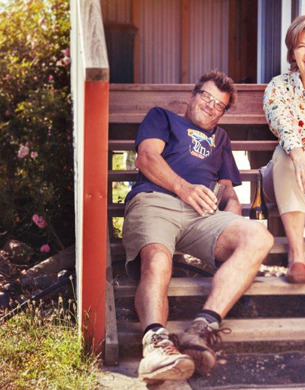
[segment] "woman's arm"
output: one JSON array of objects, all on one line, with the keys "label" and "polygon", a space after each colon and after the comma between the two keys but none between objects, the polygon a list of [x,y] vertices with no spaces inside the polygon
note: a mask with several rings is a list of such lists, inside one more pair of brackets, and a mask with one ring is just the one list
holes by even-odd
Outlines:
[{"label": "woman's arm", "polygon": [[293,85],[290,84],[289,80],[289,76],[286,74],[275,77],[268,85],[265,91],[263,105],[267,121],[272,132],[279,140],[280,144],[287,153],[289,154],[292,149],[302,147],[302,140],[301,135],[298,130],[298,119],[293,106],[294,98],[294,90]]}]

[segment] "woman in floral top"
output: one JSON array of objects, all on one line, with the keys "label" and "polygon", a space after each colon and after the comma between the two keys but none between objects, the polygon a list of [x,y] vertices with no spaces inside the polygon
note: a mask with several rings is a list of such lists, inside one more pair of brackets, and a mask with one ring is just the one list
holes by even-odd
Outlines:
[{"label": "woman in floral top", "polygon": [[279,144],[275,150],[272,159],[266,167],[262,168],[264,183],[264,192],[271,201],[276,201],[286,233],[289,246],[287,280],[292,283],[305,283],[304,237],[303,239],[305,220],[305,90],[305,16],[300,16],[292,23],[287,32],[285,42],[288,50],[287,59],[290,65],[290,72],[273,78],[266,88],[264,99],[264,109],[270,129],[279,140]]}]

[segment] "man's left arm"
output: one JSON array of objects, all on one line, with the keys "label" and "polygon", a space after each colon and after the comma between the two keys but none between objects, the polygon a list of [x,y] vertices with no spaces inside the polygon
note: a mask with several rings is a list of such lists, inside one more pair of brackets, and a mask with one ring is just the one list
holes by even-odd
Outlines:
[{"label": "man's left arm", "polygon": [[222,197],[220,205],[220,209],[224,211],[228,211],[239,215],[242,215],[242,208],[232,184],[232,180],[220,179],[222,180],[218,180],[219,184],[225,185],[225,189]]}]

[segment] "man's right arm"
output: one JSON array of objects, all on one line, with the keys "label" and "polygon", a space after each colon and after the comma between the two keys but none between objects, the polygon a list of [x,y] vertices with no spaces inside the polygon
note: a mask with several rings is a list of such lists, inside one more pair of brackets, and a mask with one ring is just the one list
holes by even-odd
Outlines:
[{"label": "man's right arm", "polygon": [[212,192],[206,187],[202,185],[189,183],[174,172],[161,155],[162,152],[165,146],[165,142],[160,139],[150,138],[142,141],[138,147],[138,156],[135,163],[137,168],[145,175],[148,180],[174,193],[186,203],[192,206],[200,215],[204,216],[204,211],[213,212],[216,208],[216,198]]}]

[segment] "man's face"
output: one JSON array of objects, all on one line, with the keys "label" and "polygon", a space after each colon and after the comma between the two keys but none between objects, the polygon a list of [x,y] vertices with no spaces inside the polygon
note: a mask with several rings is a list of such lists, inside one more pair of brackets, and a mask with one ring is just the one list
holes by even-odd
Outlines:
[{"label": "man's face", "polygon": [[201,90],[205,90],[205,93],[196,93],[196,95],[190,97],[188,103],[185,115],[185,117],[196,125],[207,130],[212,130],[218,122],[220,118],[223,114],[224,110],[219,111],[217,109],[215,100],[219,102],[217,106],[225,107],[229,104],[230,94],[226,92],[223,92],[218,89],[213,81],[208,81],[202,85]]}]

